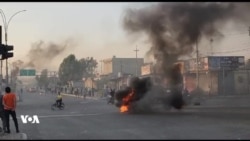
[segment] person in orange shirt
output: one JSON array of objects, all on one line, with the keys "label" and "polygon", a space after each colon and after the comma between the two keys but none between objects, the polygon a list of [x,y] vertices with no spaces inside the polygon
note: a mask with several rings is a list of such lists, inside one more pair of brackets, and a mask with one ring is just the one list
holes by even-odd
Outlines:
[{"label": "person in orange shirt", "polygon": [[10,133],[9,117],[9,115],[11,115],[15,125],[16,131],[18,133],[19,133],[18,122],[16,116],[16,111],[15,113],[16,107],[16,95],[13,93],[11,93],[11,89],[10,87],[6,87],[5,90],[6,94],[3,97],[3,101],[2,101],[4,106],[4,110],[6,121],[6,125],[7,129],[6,133]]}]

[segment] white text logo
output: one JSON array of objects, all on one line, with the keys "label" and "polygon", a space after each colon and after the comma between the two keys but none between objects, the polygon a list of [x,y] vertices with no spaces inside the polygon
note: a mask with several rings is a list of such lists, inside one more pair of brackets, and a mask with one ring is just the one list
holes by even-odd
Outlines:
[{"label": "white text logo", "polygon": [[28,115],[21,115],[21,119],[24,124],[27,124],[28,122],[34,124],[35,123],[39,124],[40,123],[37,115],[30,116]]}]

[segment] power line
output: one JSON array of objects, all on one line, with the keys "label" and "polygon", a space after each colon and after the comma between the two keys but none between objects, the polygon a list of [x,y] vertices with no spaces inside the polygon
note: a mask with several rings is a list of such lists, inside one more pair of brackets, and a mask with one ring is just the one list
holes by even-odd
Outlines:
[{"label": "power line", "polygon": [[136,76],[138,76],[137,71],[138,67],[137,69],[138,66],[137,53],[139,50],[138,51],[137,46],[136,44],[136,49],[134,50],[136,53]]}]

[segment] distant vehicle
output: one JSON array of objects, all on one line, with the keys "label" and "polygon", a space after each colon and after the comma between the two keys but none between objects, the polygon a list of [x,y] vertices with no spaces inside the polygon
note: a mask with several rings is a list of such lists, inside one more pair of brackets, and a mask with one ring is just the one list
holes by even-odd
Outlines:
[{"label": "distant vehicle", "polygon": [[40,96],[41,95],[45,94],[45,90],[44,89],[40,89],[39,92]]},{"label": "distant vehicle", "polygon": [[29,88],[29,92],[33,93],[36,92],[36,88]]}]

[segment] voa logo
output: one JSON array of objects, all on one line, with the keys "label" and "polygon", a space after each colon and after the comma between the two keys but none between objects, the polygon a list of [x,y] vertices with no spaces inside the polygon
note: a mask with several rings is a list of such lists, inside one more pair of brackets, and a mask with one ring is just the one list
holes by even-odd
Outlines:
[{"label": "voa logo", "polygon": [[30,116],[28,115],[21,115],[21,119],[24,124],[27,124],[28,122],[34,124],[34,123],[39,124],[40,122],[37,115]]}]

